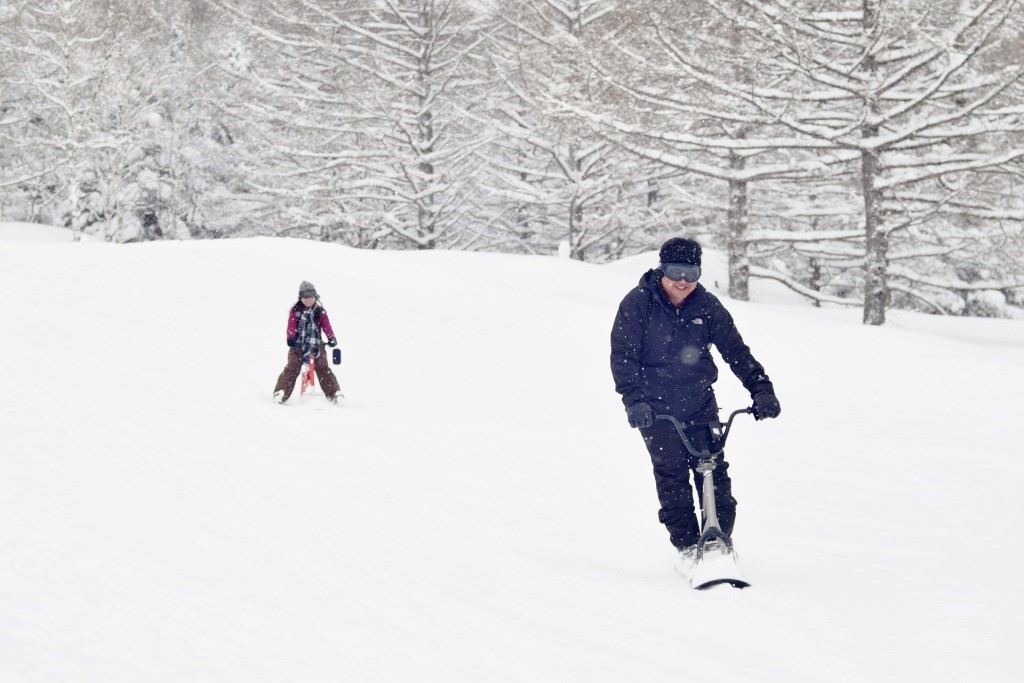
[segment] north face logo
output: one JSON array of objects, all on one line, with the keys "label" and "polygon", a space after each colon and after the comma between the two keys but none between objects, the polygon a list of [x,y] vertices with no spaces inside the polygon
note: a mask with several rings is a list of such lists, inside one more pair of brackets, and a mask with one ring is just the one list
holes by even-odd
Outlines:
[{"label": "north face logo", "polygon": [[700,318],[695,318],[693,319],[692,319],[691,323],[695,325],[702,325],[704,321]]}]

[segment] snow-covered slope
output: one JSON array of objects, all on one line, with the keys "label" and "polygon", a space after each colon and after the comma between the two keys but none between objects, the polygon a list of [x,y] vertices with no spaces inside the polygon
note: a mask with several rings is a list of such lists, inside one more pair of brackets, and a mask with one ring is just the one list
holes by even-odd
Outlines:
[{"label": "snow-covered slope", "polygon": [[[1,242],[0,421],[0,681],[647,681],[1019,681],[1024,674],[1016,648],[1024,634],[1024,593],[1021,582],[1024,463],[1020,414],[1024,367],[1024,323],[932,318],[895,312],[884,328],[863,327],[858,310],[816,310],[773,294],[754,304],[726,301],[746,339],[775,381],[784,411],[776,421],[737,420],[729,451],[739,511],[735,538],[751,589],[694,592],[672,570],[673,554],[660,524],[649,460],[637,433],[628,428],[608,371],[608,336],[616,305],[653,259],[641,257],[602,267],[557,259],[459,253],[369,252],[298,241],[261,239],[131,245]],[[326,411],[322,395],[276,407],[269,394],[285,359],[284,319],[302,278],[317,284],[345,352],[338,374],[349,404]],[[723,368],[719,394],[724,407],[747,405],[739,383]]]}]

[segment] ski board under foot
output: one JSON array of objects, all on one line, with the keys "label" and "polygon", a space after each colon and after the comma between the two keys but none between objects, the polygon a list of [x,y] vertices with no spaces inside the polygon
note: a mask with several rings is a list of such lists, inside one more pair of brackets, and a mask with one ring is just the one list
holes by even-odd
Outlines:
[{"label": "ski board under foot", "polygon": [[735,552],[711,552],[704,554],[702,558],[695,563],[690,576],[690,586],[697,590],[704,590],[717,585],[727,584],[737,588],[745,588],[752,585],[745,580],[737,564]]}]

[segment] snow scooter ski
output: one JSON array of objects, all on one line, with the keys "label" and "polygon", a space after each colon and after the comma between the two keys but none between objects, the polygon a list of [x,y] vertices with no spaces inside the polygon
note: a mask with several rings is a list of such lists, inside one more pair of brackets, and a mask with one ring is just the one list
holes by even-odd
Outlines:
[{"label": "snow scooter ski", "polygon": [[658,415],[655,419],[663,419],[672,423],[688,451],[700,460],[695,470],[702,475],[702,532],[697,544],[695,561],[690,583],[692,588],[701,590],[725,583],[740,589],[751,586],[743,577],[738,566],[735,550],[730,536],[721,529],[716,510],[714,484],[712,475],[719,457],[724,450],[725,443],[735,417],[740,414],[753,412],[752,407],[733,411],[724,427],[720,422],[705,424],[687,424],[691,427],[708,427],[712,439],[707,448],[698,451],[686,434],[682,423],[671,415]]},{"label": "snow scooter ski", "polygon": [[[316,378],[315,365],[316,357],[307,352],[303,354],[302,363],[300,370],[300,396],[305,396],[308,390],[310,396],[316,395]],[[332,351],[331,358],[331,362],[335,365],[341,364],[341,347],[335,346]],[[345,397],[339,391],[333,404],[337,406],[343,406]],[[321,352],[325,352],[327,348],[327,341],[321,338],[319,345]],[[317,410],[324,410],[322,406]]]}]

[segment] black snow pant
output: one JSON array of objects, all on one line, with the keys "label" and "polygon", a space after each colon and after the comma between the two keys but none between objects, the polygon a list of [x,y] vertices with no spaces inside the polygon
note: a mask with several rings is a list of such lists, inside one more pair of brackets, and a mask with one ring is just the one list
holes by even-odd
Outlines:
[{"label": "black snow pant", "polygon": [[[700,537],[700,527],[697,519],[691,485],[690,473],[699,463],[699,459],[691,455],[680,438],[674,426],[668,420],[656,420],[651,427],[640,430],[651,457],[660,505],[659,519],[668,530],[672,544],[679,549],[696,544]],[[723,453],[719,456],[717,465],[712,474],[715,490],[716,511],[722,531],[731,536],[736,514],[736,501],[732,495],[728,466]],[[686,428],[687,436],[697,451],[706,449],[711,436],[708,427]],[[703,499],[702,475],[693,472],[700,503]]]}]

